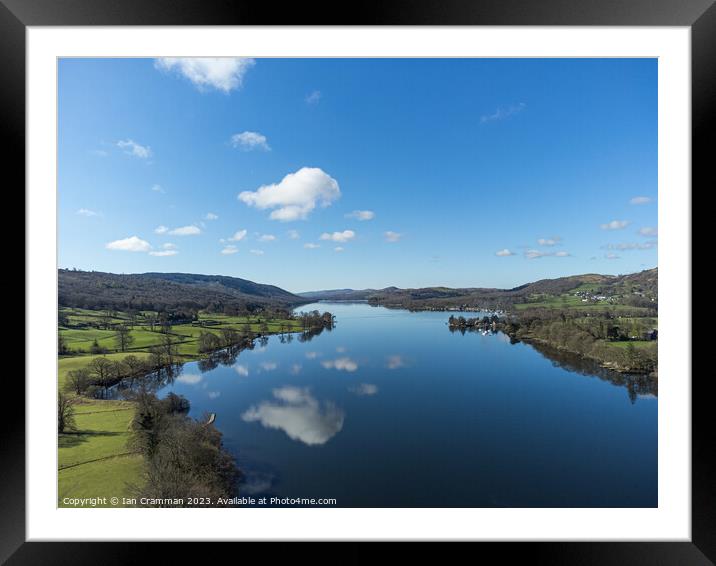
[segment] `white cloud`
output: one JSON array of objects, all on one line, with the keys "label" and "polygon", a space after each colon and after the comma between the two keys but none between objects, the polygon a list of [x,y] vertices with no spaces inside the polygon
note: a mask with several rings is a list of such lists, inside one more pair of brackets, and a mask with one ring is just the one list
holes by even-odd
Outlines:
[{"label": "white cloud", "polygon": [[319,353],[318,352],[310,351],[308,352],[306,352],[305,357],[308,359],[314,359],[318,357],[319,355]]},{"label": "white cloud", "polygon": [[215,89],[227,93],[241,87],[245,74],[255,63],[253,59],[237,57],[220,57],[216,58],[206,57],[196,58],[160,58],[155,61],[155,67],[160,70],[177,72],[187,78],[201,91]]},{"label": "white cloud", "polygon": [[270,151],[270,147],[267,142],[267,137],[257,132],[246,131],[241,133],[232,135],[231,140],[232,145],[236,148],[239,148],[245,151],[257,150]]},{"label": "white cloud", "polygon": [[358,365],[355,361],[350,358],[346,357],[342,357],[334,360],[327,360],[320,363],[326,369],[335,369],[341,371],[353,372],[358,369]]},{"label": "white cloud", "polygon": [[317,90],[315,90],[309,94],[305,97],[305,102],[310,105],[314,105],[318,104],[322,96],[321,92]]},{"label": "white cloud", "polygon": [[300,238],[300,235],[298,231],[296,230],[288,230],[287,233],[288,237],[293,240],[296,240]]},{"label": "white cloud", "polygon": [[367,383],[362,383],[355,386],[351,386],[349,389],[350,392],[360,396],[371,396],[377,394],[378,388],[376,385]]},{"label": "white cloud", "polygon": [[305,243],[303,247],[307,249],[316,249],[320,248],[320,246],[319,244],[311,243]]},{"label": "white cloud", "polygon": [[220,217],[219,216],[211,212],[209,212],[204,216],[204,220],[211,221],[216,220]]},{"label": "white cloud", "polygon": [[645,196],[636,196],[638,197],[633,197],[629,202],[633,205],[639,205],[648,204],[652,202],[652,198]]},{"label": "white cloud", "polygon": [[615,230],[622,229],[629,225],[629,221],[623,220],[613,220],[609,222],[600,225],[601,229],[606,230]]},{"label": "white cloud", "polygon": [[650,242],[632,243],[627,243],[609,244],[603,247],[610,250],[628,251],[635,250],[646,250],[655,248],[657,245],[657,241],[648,241]]},{"label": "white cloud", "polygon": [[375,218],[375,212],[368,210],[355,210],[345,215],[346,218],[352,218],[361,221],[366,221],[371,220]]},{"label": "white cloud", "polygon": [[639,234],[643,236],[650,237],[657,237],[658,233],[658,229],[655,227],[643,227],[639,230]]},{"label": "white cloud", "polygon": [[79,208],[81,209],[77,210],[76,214],[83,216],[90,217],[98,216],[100,214],[92,210],[84,208]]},{"label": "white cloud", "polygon": [[210,391],[209,393],[208,391],[208,396],[210,399],[214,399],[218,398],[221,394],[219,391]]},{"label": "white cloud", "polygon": [[620,259],[620,256],[616,254],[612,253],[607,253],[606,255],[605,253],[605,258],[611,260],[616,259]]},{"label": "white cloud", "polygon": [[503,257],[512,256],[516,254],[510,250],[506,248],[505,248],[495,252],[495,256]]},{"label": "white cloud", "polygon": [[175,249],[177,248],[176,244],[169,242],[165,242],[167,243],[162,244],[162,248],[165,249]]},{"label": "white cloud", "polygon": [[335,253],[336,252],[339,253],[344,251],[344,248],[340,246],[338,246],[334,248]]},{"label": "white cloud", "polygon": [[233,367],[237,374],[243,377],[248,377],[249,375],[249,369],[248,365],[242,364],[238,364],[234,366]]},{"label": "white cloud", "polygon": [[220,253],[223,255],[231,255],[239,252],[238,248],[234,245],[227,245],[222,249]]},{"label": "white cloud", "polygon": [[554,237],[550,238],[539,238],[537,241],[540,246],[554,246],[559,244],[561,240],[561,237]]},{"label": "white cloud", "polygon": [[238,196],[239,200],[250,206],[254,206],[260,209],[274,209],[270,215],[271,219],[283,221],[292,221],[302,219],[306,219],[319,203],[324,208],[340,197],[340,189],[337,181],[320,169],[305,167],[296,172],[286,175],[279,183],[261,186],[255,192],[243,191]]},{"label": "white cloud", "polygon": [[251,254],[259,256],[264,255],[264,251],[259,249],[251,249],[250,252]]},{"label": "white cloud", "polygon": [[136,236],[132,236],[127,238],[114,241],[107,243],[105,247],[111,250],[115,250],[135,252],[147,252],[151,249],[151,245],[147,241],[143,240]]},{"label": "white cloud", "polygon": [[259,422],[266,428],[282,430],[292,439],[308,445],[323,445],[342,429],[344,420],[344,412],[338,408],[331,402],[325,402],[323,406],[310,394],[308,388],[287,387],[272,390],[275,402],[265,401],[256,406],[252,406],[242,414],[242,419],[247,422]]},{"label": "white cloud", "polygon": [[276,236],[275,236],[271,234],[263,234],[257,239],[262,242],[271,242],[276,240]]},{"label": "white cloud", "polygon": [[247,231],[248,230],[244,229],[235,232],[234,235],[229,238],[229,241],[239,241],[243,240],[246,236],[247,235]]},{"label": "white cloud", "polygon": [[157,234],[164,234],[168,232],[169,230],[169,228],[163,225],[159,225],[161,226],[156,227],[154,231]]},{"label": "white cloud", "polygon": [[106,157],[110,154],[105,150],[98,149],[89,150],[91,154],[100,157]]},{"label": "white cloud", "polygon": [[168,249],[165,250],[159,251],[151,251],[150,250],[149,255],[160,257],[165,257],[174,256],[180,253],[176,250]]},{"label": "white cloud", "polygon": [[355,232],[351,230],[345,230],[341,232],[323,233],[320,237],[321,240],[328,240],[340,243],[344,243],[349,241],[355,238]]},{"label": "white cloud", "polygon": [[385,241],[392,243],[398,242],[402,237],[402,234],[392,231],[388,231],[384,232]]},{"label": "white cloud", "polygon": [[544,257],[570,257],[569,253],[565,251],[554,252],[550,252],[539,250],[532,249],[528,249],[523,253],[527,259],[536,259]]},{"label": "white cloud", "polygon": [[523,102],[505,107],[499,107],[496,111],[491,114],[482,115],[479,122],[483,123],[501,120],[518,113],[523,111],[527,105]]},{"label": "white cloud", "polygon": [[273,371],[273,370],[277,369],[278,365],[276,362],[270,361],[265,361],[260,363],[260,367],[265,371]]},{"label": "white cloud", "polygon": [[169,235],[180,236],[184,236],[197,235],[201,234],[201,229],[194,225],[185,226],[173,229],[167,232]]},{"label": "white cloud", "polygon": [[137,143],[130,139],[126,140],[121,140],[116,143],[117,147],[123,150],[126,154],[131,155],[137,157],[141,159],[146,159],[152,156],[152,152],[150,146],[143,146]]},{"label": "white cloud", "polygon": [[161,185],[155,184],[151,187],[151,191],[163,194],[167,193],[166,192],[166,191]]}]

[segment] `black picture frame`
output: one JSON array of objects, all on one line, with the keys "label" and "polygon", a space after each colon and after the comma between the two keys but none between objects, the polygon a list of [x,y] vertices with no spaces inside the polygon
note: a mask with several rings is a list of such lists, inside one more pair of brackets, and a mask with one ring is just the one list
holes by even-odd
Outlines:
[{"label": "black picture frame", "polygon": [[[285,3],[280,6],[243,0],[124,0],[120,3],[115,0],[0,0],[0,106],[2,150],[18,184],[25,185],[25,31],[28,26],[196,25],[390,25],[631,26],[686,26],[691,28],[692,78],[692,185],[704,191],[715,186],[709,140],[716,95],[716,7],[713,0],[541,0],[440,1],[422,0],[370,0],[351,7],[335,2]],[[605,542],[481,543],[479,557],[499,556],[500,561],[519,559],[535,563],[566,564],[711,564],[716,562],[716,466],[712,463],[716,437],[711,421],[712,380],[706,370],[700,379],[692,379],[692,534],[691,542]],[[0,489],[0,558],[10,564],[129,563],[146,554],[151,543],[25,543],[25,403],[8,403],[6,420],[1,428],[2,482]],[[356,561],[371,551],[372,545],[355,543],[348,550],[340,549],[341,561]],[[188,556],[183,545],[162,545],[162,560],[185,560]],[[6,376],[7,392],[14,399],[26,399],[22,381]],[[225,544],[221,550],[236,553],[234,545]],[[302,552],[316,553],[314,549],[304,548]]]}]

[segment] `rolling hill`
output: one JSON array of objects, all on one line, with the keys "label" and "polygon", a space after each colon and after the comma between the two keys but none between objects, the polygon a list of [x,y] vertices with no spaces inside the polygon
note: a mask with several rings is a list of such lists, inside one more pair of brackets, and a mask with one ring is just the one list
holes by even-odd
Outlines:
[{"label": "rolling hill", "polygon": [[218,312],[229,309],[240,310],[284,309],[310,302],[306,299],[275,286],[257,283],[247,280],[228,276],[173,273],[116,274],[92,271],[84,271],[60,269],[58,273],[58,294],[59,306],[91,309],[144,310],[194,310],[207,309]]}]

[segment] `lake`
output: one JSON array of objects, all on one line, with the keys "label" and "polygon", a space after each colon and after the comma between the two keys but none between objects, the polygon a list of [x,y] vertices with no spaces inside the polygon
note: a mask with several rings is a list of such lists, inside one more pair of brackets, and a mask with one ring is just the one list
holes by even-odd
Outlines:
[{"label": "lake", "polygon": [[[161,390],[160,396],[172,390],[191,400],[191,415],[199,419],[204,412],[217,413],[216,425],[245,476],[239,487],[240,495],[255,497],[334,498],[340,507],[657,507],[657,397],[651,384],[603,370],[579,359],[555,359],[524,343],[511,344],[507,335],[451,332],[446,323],[450,313],[395,310],[358,303],[324,303],[302,306],[299,310],[328,310],[336,316],[336,326],[306,341],[271,336],[265,345],[241,352],[228,366],[189,362],[174,383]],[[472,318],[480,313],[463,313]]]}]

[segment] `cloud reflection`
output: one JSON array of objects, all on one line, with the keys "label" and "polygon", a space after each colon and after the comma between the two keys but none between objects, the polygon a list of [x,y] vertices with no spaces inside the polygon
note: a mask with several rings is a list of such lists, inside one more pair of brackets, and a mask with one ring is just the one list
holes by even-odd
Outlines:
[{"label": "cloud reflection", "polygon": [[344,412],[329,401],[323,403],[323,407],[310,393],[307,388],[287,386],[281,388],[273,389],[273,395],[278,402],[265,401],[256,406],[252,406],[242,414],[242,419],[246,422],[260,422],[264,427],[283,430],[291,439],[300,441],[308,445],[321,445],[325,443],[341,430],[344,422]]},{"label": "cloud reflection", "polygon": [[320,363],[326,369],[335,369],[341,371],[353,372],[358,369],[358,365],[355,361],[350,358],[346,357],[342,357],[334,360],[327,360]]},{"label": "cloud reflection", "polygon": [[388,357],[386,365],[387,368],[392,370],[401,368],[406,366],[405,360],[399,355],[393,355]]},{"label": "cloud reflection", "polygon": [[377,394],[378,388],[376,385],[367,383],[362,383],[355,386],[350,387],[349,391],[359,396],[371,396]]},{"label": "cloud reflection", "polygon": [[249,375],[249,370],[248,365],[242,364],[237,364],[233,367],[237,374],[243,377],[248,377]]}]

